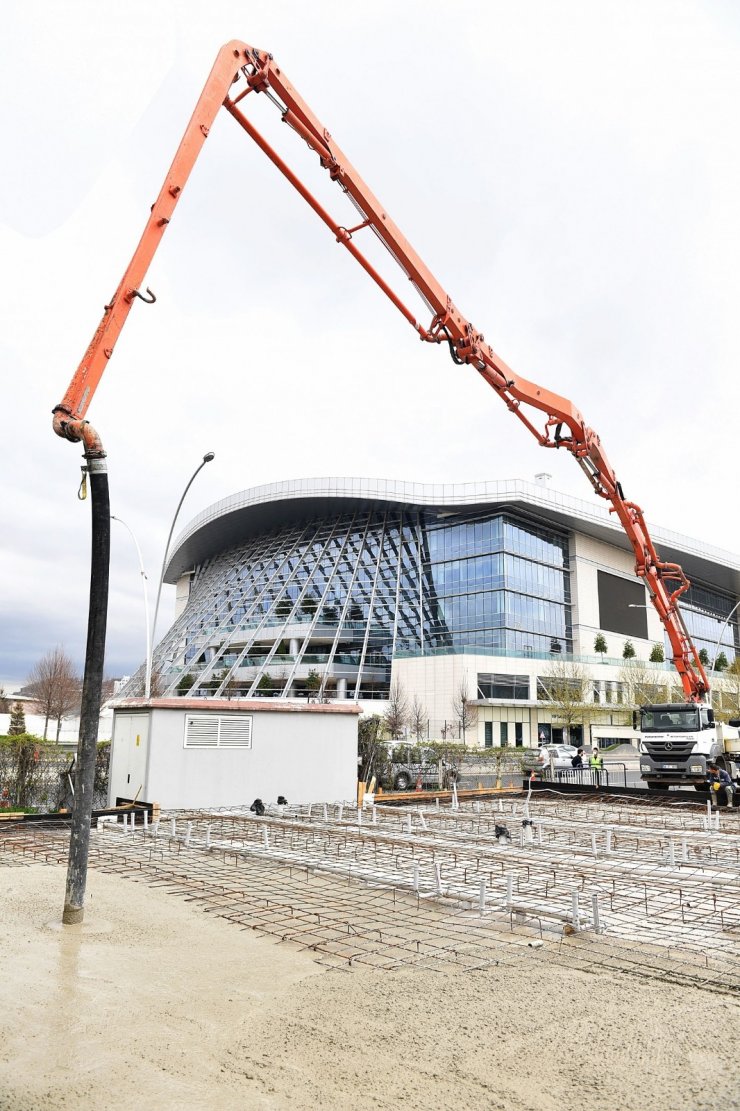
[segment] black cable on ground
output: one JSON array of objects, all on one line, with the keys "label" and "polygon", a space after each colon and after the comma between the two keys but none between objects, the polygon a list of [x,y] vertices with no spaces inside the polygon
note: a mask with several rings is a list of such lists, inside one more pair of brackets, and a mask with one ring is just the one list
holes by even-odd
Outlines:
[{"label": "black cable on ground", "polygon": [[108,604],[110,549],[110,504],[106,459],[97,457],[87,457],[91,493],[92,517],[90,591],[86,655],[83,684],[67,876],[63,922],[68,925],[83,921],[98,733],[104,666]]}]

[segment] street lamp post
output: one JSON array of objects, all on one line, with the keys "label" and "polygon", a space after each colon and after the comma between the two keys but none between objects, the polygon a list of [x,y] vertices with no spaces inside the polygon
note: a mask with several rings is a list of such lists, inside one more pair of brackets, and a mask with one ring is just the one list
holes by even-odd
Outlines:
[{"label": "street lamp post", "polygon": [[[162,585],[171,541],[177,519],[184,500],[193,482],[205,464],[211,462],[214,458],[214,452],[209,452],[204,455],[202,460],[190,478],[181,496],[173,518],[171,524],[165,548],[158,584],[152,627],[152,642],[155,637]],[[149,699],[151,691],[153,652],[147,662],[147,667],[145,689],[145,698]]]},{"label": "street lamp post", "polygon": [[720,649],[722,638],[734,613],[740,608],[740,599],[732,609],[723,623],[716,644],[715,644],[712,657],[711,670],[715,671],[716,667],[717,658]]},{"label": "street lamp post", "polygon": [[111,514],[111,519],[121,523],[128,531],[134,543],[137,553],[141,578],[144,601],[145,620],[146,630],[146,671],[147,675],[151,675],[152,645],[152,635],[150,623],[148,598],[147,577],[144,567],[140,547],[133,531],[128,524],[119,517]]}]

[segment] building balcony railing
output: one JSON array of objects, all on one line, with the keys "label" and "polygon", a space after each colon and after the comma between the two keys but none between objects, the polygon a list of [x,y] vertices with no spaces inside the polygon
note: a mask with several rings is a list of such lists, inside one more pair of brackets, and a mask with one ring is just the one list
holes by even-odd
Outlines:
[{"label": "building balcony railing", "polygon": [[[230,646],[237,648],[251,640],[253,634],[259,629],[256,640],[261,643],[281,639],[304,638],[308,627],[314,618],[306,614],[294,616],[289,619],[273,617],[232,625],[228,621],[206,625],[192,630],[191,635],[203,640],[205,647],[218,647],[224,640],[228,640]],[[311,639],[334,641],[339,630],[342,639],[363,640],[368,627],[366,621],[353,621],[340,622],[318,621],[311,631]],[[370,636],[375,640],[391,640],[389,629],[375,625],[370,625]]]},{"label": "building balcony railing", "polygon": [[435,648],[397,650],[393,658],[401,659],[451,655],[472,655],[490,657],[540,660],[552,663],[563,661],[587,665],[610,665],[614,667],[623,667],[632,665],[658,671],[674,671],[672,660],[657,662],[636,658],[626,659],[621,657],[617,658],[598,655],[587,655],[565,652],[540,652],[532,650],[512,650],[504,648],[493,648],[484,646],[466,645]]},{"label": "building balcony railing", "polygon": [[[331,659],[335,665],[349,666],[359,668],[361,660],[361,653],[344,653],[340,652],[331,657],[330,653],[306,653],[300,658],[294,655],[276,654],[268,661],[265,656],[250,656],[243,659],[237,668],[237,674],[250,670],[264,668],[269,672],[291,667],[298,661],[299,668],[317,666],[325,666]],[[390,671],[390,662],[384,659],[377,659],[366,656],[364,662],[364,670],[373,670]],[[229,669],[230,665],[225,662],[221,668],[218,663],[213,671],[217,672]]]}]

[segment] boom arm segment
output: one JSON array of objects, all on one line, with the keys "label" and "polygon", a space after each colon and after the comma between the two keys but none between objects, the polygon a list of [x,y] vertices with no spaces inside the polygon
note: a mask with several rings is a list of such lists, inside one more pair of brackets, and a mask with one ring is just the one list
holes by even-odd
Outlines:
[{"label": "boom arm segment", "polygon": [[[690,585],[680,566],[659,560],[640,507],[627,500],[598,438],[571,401],[515,374],[455,305],[309,107],[305,104],[268,53],[235,41],[221,48],[134,254],[61,404],[54,409],[54,428],[58,434],[72,440],[89,439],[92,431],[83,418],[136,297],[145,297],[138,291],[219,108],[222,104],[301,194],[332,232],[338,242],[350,252],[426,342],[448,344],[454,362],[472,365],[543,447],[567,449],[575,457],[598,495],[610,502],[634,549],[636,573],[642,577],[670,640],[673,660],[688,699],[700,701],[709,690],[707,678],[678,607],[678,599]],[[277,107],[283,120],[317,153],[321,166],[352,201],[361,219],[350,229],[336,222],[243,113],[242,102],[252,92],[265,94]],[[358,247],[354,238],[367,228],[377,234],[433,316],[425,328]]]}]

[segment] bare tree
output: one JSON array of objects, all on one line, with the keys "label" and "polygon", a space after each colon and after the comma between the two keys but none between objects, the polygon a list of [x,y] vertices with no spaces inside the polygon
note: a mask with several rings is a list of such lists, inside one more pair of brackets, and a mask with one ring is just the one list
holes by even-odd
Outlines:
[{"label": "bare tree", "polygon": [[101,703],[106,703],[114,696],[115,688],[115,679],[107,675],[103,680],[101,690]]},{"label": "bare tree", "polygon": [[317,701],[324,704],[328,703],[332,698],[336,698],[337,693],[336,688],[336,680],[334,676],[324,674],[321,686],[318,694]]},{"label": "bare tree", "polygon": [[245,687],[245,681],[238,678],[234,673],[227,683],[224,693],[227,699],[238,698],[244,697],[246,692]]},{"label": "bare tree", "polygon": [[581,665],[568,661],[554,661],[538,680],[538,698],[551,703],[553,719],[562,723],[564,738],[569,740],[575,725],[582,725],[602,712],[600,706],[588,700],[588,694],[592,683],[591,676]]},{"label": "bare tree", "polygon": [[412,732],[418,742],[423,740],[427,732],[428,723],[429,719],[424,706],[416,693],[413,698],[409,714],[409,720]]},{"label": "bare tree", "polygon": [[55,741],[58,741],[61,730],[62,721],[67,717],[79,711],[81,698],[81,681],[79,677],[73,674],[64,679],[60,684],[53,708],[53,716],[57,721]]},{"label": "bare tree", "polygon": [[713,683],[713,697],[715,717],[723,721],[733,720],[740,717],[740,656],[737,656],[720,678],[716,677]]},{"label": "bare tree", "polygon": [[40,703],[45,718],[44,739],[47,738],[49,720],[56,719],[57,723],[56,739],[58,739],[63,718],[69,715],[79,704],[81,682],[75,671],[73,662],[62,646],[57,646],[36,663],[28,681],[29,690]]},{"label": "bare tree", "polygon": [[675,690],[675,686],[667,674],[646,667],[636,659],[626,661],[620,670],[619,679],[623,689],[625,704],[633,709],[648,703],[664,703],[684,700],[684,696]]},{"label": "bare tree", "polygon": [[389,693],[389,701],[388,706],[383,716],[385,726],[392,739],[397,740],[403,733],[408,723],[408,700],[405,692],[400,682],[396,679],[391,685]]},{"label": "bare tree", "polygon": [[165,683],[164,674],[162,668],[158,666],[153,666],[150,679],[150,698],[158,698],[163,696],[165,688]]},{"label": "bare tree", "polygon": [[477,707],[471,704],[467,679],[463,677],[460,681],[453,697],[453,710],[459,726],[458,731],[463,743],[466,744],[466,736],[467,730],[475,726],[477,722]]},{"label": "bare tree", "polygon": [[5,693],[4,688],[0,687],[0,713],[10,713],[10,703]]}]

